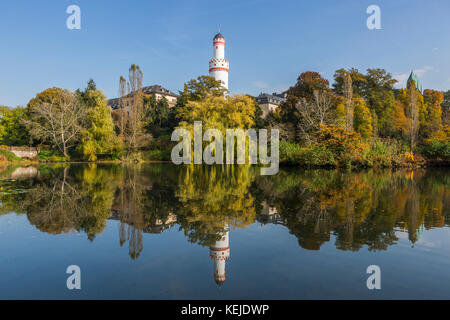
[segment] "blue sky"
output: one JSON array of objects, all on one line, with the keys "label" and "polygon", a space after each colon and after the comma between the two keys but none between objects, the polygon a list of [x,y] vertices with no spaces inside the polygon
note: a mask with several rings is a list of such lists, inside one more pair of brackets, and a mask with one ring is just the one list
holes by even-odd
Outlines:
[{"label": "blue sky", "polygon": [[[262,92],[281,91],[294,84],[299,74],[305,71],[318,71],[331,82],[335,69],[355,67],[363,71],[371,67],[385,68],[404,83],[411,69],[416,70],[425,88],[450,90],[450,0],[317,0],[313,1],[295,0],[291,1],[249,0],[217,1],[131,0],[127,1],[95,0],[49,0],[31,1],[17,0],[0,2],[0,104],[9,106],[24,105],[41,90],[55,86],[70,89],[84,88],[89,78],[93,78],[109,99],[117,96],[119,75],[127,76],[130,63],[139,64],[144,73],[144,85],[160,84],[175,92],[182,89],[184,82],[208,72],[208,62],[212,55],[212,39],[219,25],[227,41],[226,57],[230,62],[229,86],[231,93],[248,93],[256,95]],[[381,30],[368,30],[366,26],[366,7],[374,3],[381,7]],[[81,30],[66,29],[67,8],[71,3],[81,7]]]}]

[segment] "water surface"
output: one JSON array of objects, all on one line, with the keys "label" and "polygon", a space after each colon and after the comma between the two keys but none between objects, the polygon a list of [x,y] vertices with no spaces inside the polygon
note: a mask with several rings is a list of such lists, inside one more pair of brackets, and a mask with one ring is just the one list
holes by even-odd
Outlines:
[{"label": "water surface", "polygon": [[[243,166],[176,166],[169,164],[128,165],[59,165],[21,168],[7,167],[0,174],[0,298],[49,299],[362,299],[450,299],[450,171],[445,169],[349,172],[343,171],[284,169],[274,176],[260,176],[258,168]],[[68,290],[66,286],[66,267],[78,264],[82,273],[81,290]],[[366,267],[377,264],[381,269],[381,290],[368,290]]]}]

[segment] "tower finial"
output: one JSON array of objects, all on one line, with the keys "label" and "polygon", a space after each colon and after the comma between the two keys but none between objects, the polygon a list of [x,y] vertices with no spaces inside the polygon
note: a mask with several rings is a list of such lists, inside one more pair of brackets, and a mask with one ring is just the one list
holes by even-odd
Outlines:
[{"label": "tower finial", "polygon": [[220,33],[220,23],[218,26],[218,33]]}]

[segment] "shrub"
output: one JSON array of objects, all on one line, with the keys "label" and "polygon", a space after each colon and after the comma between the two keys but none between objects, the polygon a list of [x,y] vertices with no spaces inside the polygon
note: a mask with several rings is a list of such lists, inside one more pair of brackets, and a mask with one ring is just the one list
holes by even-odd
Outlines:
[{"label": "shrub", "polygon": [[169,135],[163,135],[153,139],[150,141],[148,149],[151,150],[157,149],[160,150],[171,149],[176,143],[171,141],[171,136]]},{"label": "shrub", "polygon": [[292,165],[307,166],[313,167],[318,166],[329,166],[333,167],[337,166],[334,155],[322,145],[311,145],[303,147],[295,143],[290,143],[285,141],[281,141],[279,151],[280,149],[280,162],[283,163]]},{"label": "shrub", "polygon": [[439,159],[449,160],[450,158],[450,141],[442,141],[437,139],[433,139],[429,141],[428,142],[428,143],[422,146],[421,145],[420,151],[423,155],[429,158],[434,159],[441,158]]},{"label": "shrub", "polygon": [[165,150],[155,149],[153,150],[152,150],[144,152],[144,160],[163,161],[170,161],[171,159],[171,150]]},{"label": "shrub", "polygon": [[70,161],[70,157],[65,157],[59,153],[54,151],[48,150],[44,150],[40,152],[39,152],[37,156],[38,160],[41,162],[65,162]]},{"label": "shrub", "polygon": [[293,164],[294,155],[300,153],[302,148],[298,144],[285,141],[280,141],[279,145],[280,161],[280,162],[289,163]]},{"label": "shrub", "polygon": [[409,147],[403,145],[399,142],[387,140],[376,140],[371,143],[369,147],[363,154],[360,162],[356,162],[355,165],[366,167],[382,167],[399,166],[404,164],[407,159],[405,155]]},{"label": "shrub", "polygon": [[40,162],[41,161],[45,161],[49,160],[53,152],[49,150],[44,150],[40,152],[39,152],[37,156]]},{"label": "shrub", "polygon": [[363,143],[361,135],[359,133],[352,131],[347,131],[343,128],[335,126],[329,126],[321,125],[320,131],[316,133],[317,139],[316,145],[323,146],[324,150],[331,153],[339,166],[349,166],[355,160],[360,160],[361,156],[368,146]]}]

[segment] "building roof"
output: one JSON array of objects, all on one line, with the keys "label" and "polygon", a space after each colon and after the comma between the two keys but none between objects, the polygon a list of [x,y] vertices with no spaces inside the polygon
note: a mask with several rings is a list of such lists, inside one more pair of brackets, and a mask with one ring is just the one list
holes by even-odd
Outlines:
[{"label": "building roof", "polygon": [[143,93],[150,94],[158,93],[160,94],[169,95],[174,97],[178,97],[178,95],[165,88],[160,85],[153,85],[151,86],[147,86],[142,88]]},{"label": "building roof", "polygon": [[[165,88],[160,85],[153,85],[151,86],[147,86],[142,88],[142,92],[149,95],[156,94],[171,96],[176,98],[180,97],[178,95]],[[108,105],[113,109],[117,109],[119,104],[119,99],[117,98],[113,98],[115,99],[109,99],[108,101]]]},{"label": "building roof", "polygon": [[220,32],[216,34],[213,39],[221,38],[225,39],[224,38],[223,36]]},{"label": "building roof", "polygon": [[407,83],[408,88],[411,81],[414,81],[416,88],[421,92],[423,92],[423,90],[421,82],[420,82],[418,77],[412,70],[411,73],[409,77]]},{"label": "building roof", "polygon": [[279,93],[281,94],[273,93],[274,94],[261,93],[256,99],[257,103],[260,104],[270,103],[272,104],[279,105],[280,103],[285,101],[285,93]]}]

